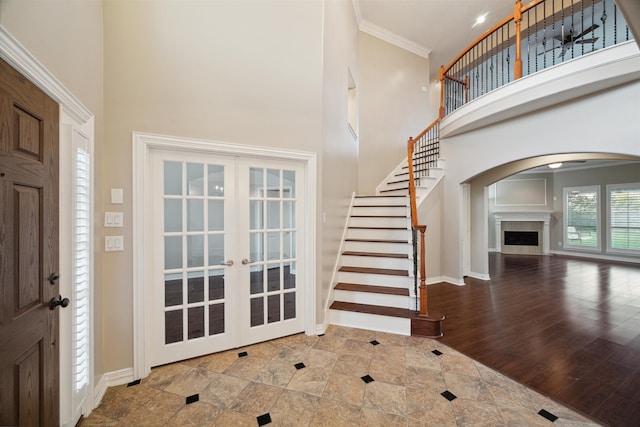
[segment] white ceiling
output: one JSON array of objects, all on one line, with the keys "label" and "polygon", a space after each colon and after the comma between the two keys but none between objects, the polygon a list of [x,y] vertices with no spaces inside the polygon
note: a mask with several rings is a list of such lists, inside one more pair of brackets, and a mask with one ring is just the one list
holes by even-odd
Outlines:
[{"label": "white ceiling", "polygon": [[[494,25],[513,13],[515,0],[353,0],[354,6],[361,30],[395,44],[415,53],[430,59],[430,73],[433,78],[437,77],[441,65],[447,65],[464,49],[473,41]],[[474,26],[477,17],[487,13],[485,23]]]}]

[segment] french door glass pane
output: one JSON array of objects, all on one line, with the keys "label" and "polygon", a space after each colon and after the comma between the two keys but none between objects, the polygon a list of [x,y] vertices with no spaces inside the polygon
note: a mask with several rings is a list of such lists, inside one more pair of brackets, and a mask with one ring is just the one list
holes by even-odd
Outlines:
[{"label": "french door glass pane", "polygon": [[165,161],[163,169],[164,246],[165,270],[164,274],[165,322],[165,344],[173,343],[225,333],[225,268],[220,265],[225,259],[225,232],[224,165]]},{"label": "french door glass pane", "polygon": [[251,326],[263,325],[265,321],[269,323],[275,323],[296,317],[295,292],[290,291],[296,288],[295,272],[296,204],[296,181],[295,172],[286,170],[250,168],[249,208],[250,212],[250,224],[249,243],[252,261],[250,281],[251,307],[250,322]]}]

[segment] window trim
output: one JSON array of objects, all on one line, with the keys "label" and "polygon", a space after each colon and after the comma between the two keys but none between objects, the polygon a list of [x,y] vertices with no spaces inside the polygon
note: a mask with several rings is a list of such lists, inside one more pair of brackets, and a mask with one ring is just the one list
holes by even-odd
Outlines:
[{"label": "window trim", "polygon": [[[564,187],[563,190],[563,242],[563,249],[568,250],[591,252],[602,252],[602,243],[601,220],[602,216],[601,201],[601,185],[590,185],[592,186],[568,187]],[[572,245],[569,241],[568,237],[568,194],[574,191],[587,192],[595,192],[597,198],[596,227],[597,245],[592,247],[590,246]]]},{"label": "window trim", "polygon": [[607,202],[606,211],[607,215],[606,232],[607,239],[606,252],[607,253],[625,255],[634,255],[636,256],[640,254],[640,249],[620,249],[611,247],[612,240],[611,237],[612,220],[611,209],[611,191],[622,188],[631,188],[640,190],[640,182],[634,182],[632,183],[610,184],[606,186],[606,204]]}]

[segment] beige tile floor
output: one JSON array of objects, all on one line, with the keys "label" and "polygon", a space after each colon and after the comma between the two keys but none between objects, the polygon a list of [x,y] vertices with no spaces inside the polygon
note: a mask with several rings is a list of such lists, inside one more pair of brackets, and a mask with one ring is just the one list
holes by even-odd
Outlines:
[{"label": "beige tile floor", "polygon": [[[269,426],[542,426],[593,426],[597,424],[455,351],[435,340],[389,334],[330,325],[324,337],[297,335],[155,368],[139,385],[109,387],[100,405],[81,423],[82,427],[104,425],[132,426],[153,425],[184,426],[256,426],[270,418]],[[537,413],[543,409],[558,417],[553,423]],[[446,390],[457,397],[450,401],[441,395]],[[198,401],[187,404],[187,397],[197,395]],[[367,384],[361,377],[367,375],[374,379]],[[295,369],[297,363],[303,363],[305,368]],[[432,350],[440,350],[441,355],[434,354]]]}]

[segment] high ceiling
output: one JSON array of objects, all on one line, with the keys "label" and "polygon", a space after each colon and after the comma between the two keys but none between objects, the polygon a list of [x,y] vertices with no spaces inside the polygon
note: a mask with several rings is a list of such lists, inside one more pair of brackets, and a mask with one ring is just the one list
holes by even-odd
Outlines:
[{"label": "high ceiling", "polygon": [[[441,65],[447,65],[469,44],[498,22],[513,13],[515,0],[353,0],[361,30],[391,42],[430,59],[430,74],[435,77]],[[476,19],[486,14],[485,23],[475,25]]]}]

